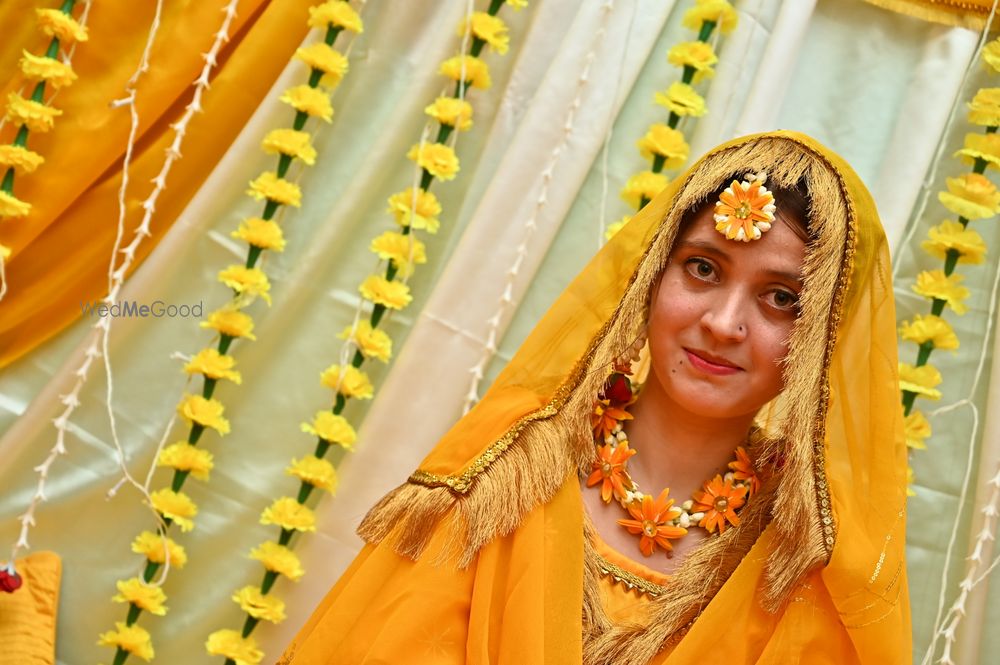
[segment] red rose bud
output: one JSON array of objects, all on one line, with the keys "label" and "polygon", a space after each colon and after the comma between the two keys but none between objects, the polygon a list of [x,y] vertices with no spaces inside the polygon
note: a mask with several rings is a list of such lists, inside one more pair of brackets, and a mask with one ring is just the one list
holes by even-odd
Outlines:
[{"label": "red rose bud", "polygon": [[627,376],[617,373],[611,376],[608,381],[605,388],[605,397],[615,404],[620,404],[628,402],[632,399],[632,391],[630,381]]},{"label": "red rose bud", "polygon": [[0,568],[0,591],[11,593],[21,587],[22,583],[21,577],[11,568],[9,573],[6,568]]}]

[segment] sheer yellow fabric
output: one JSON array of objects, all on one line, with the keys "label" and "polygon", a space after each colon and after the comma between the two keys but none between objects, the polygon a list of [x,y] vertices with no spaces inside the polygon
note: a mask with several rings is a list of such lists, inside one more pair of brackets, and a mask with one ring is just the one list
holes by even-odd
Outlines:
[{"label": "sheer yellow fabric", "polygon": [[[551,308],[479,404],[448,433],[407,482],[373,508],[358,531],[370,543],[302,629],[281,662],[294,664],[406,662],[533,663],[653,663],[728,662],[893,663],[910,661],[910,627],[904,555],[905,459],[896,371],[895,319],[886,243],[872,200],[856,175],[841,159],[802,134],[781,132],[736,139],[712,151],[647,205],[590,263]],[[815,237],[807,249],[800,315],[790,339],[783,393],[761,411],[762,459],[774,461],[774,477],[744,510],[740,527],[705,542],[684,560],[661,595],[649,603],[647,625],[616,624],[602,600],[593,549],[585,544],[578,473],[588,467],[592,448],[586,416],[613,360],[632,343],[645,321],[650,290],[666,261],[683,212],[737,176],[766,169],[770,183],[789,187],[804,179],[810,191],[810,225]]]},{"label": "sheer yellow fabric", "polygon": [[[967,28],[978,31],[984,29],[993,4],[993,0],[864,0],[869,3],[893,11],[918,18],[926,21]],[[999,27],[995,19],[992,26],[994,31]]]},{"label": "sheer yellow fabric", "polygon": [[[34,206],[28,218],[3,223],[3,243],[14,250],[5,268],[9,289],[0,312],[0,367],[5,366],[70,325],[81,315],[80,303],[94,301],[106,295],[108,263],[115,237],[122,160],[131,118],[127,109],[109,107],[109,101],[124,96],[125,84],[138,65],[156,3],[110,2],[93,9],[88,24],[91,38],[77,47],[72,63],[80,78],[73,86],[60,91],[52,104],[64,111],[50,133],[29,135],[29,146],[44,156],[47,162],[34,174],[16,178],[15,194]],[[257,107],[306,34],[309,0],[289,0],[279,3],[249,0],[242,2],[203,101],[204,113],[194,115],[184,142],[183,157],[171,170],[165,195],[159,198],[150,236],[139,246],[132,270],[138,267],[173,223]],[[125,245],[143,213],[137,204],[151,192],[150,180],[158,173],[174,133],[169,125],[178,120],[191,96],[191,84],[205,63],[200,54],[207,51],[223,18],[223,2],[165,3],[158,35],[151,55],[152,69],[142,78],[135,101],[142,121],[131,168]],[[35,26],[33,3],[0,3],[0,24],[6,27],[0,50],[0,71],[14,72],[22,48],[38,53],[48,42]],[[0,99],[25,83],[15,75],[0,90]],[[16,129],[9,122],[0,133],[0,142],[10,142]]]}]

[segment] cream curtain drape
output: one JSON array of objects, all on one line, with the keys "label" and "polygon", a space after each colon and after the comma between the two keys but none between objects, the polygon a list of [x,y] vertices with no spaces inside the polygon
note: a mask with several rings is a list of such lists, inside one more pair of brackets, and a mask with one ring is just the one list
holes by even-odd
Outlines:
[{"label": "cream curtain drape", "polygon": [[[494,89],[474,92],[475,127],[457,139],[462,171],[454,182],[433,184],[444,208],[441,233],[428,240],[428,262],[411,281],[416,302],[387,324],[398,353],[389,368],[376,368],[377,399],[346,412],[360,427],[358,451],[339,460],[340,489],[319,504],[320,526],[297,547],[308,574],[298,586],[281,579],[274,592],[287,599],[289,620],[278,626],[262,625],[255,633],[272,660],[362,545],[353,530],[374,500],[403,480],[460,413],[494,327],[498,350],[486,365],[480,393],[560,290],[599,247],[602,225],[629,213],[616,194],[631,173],[645,168],[634,145],[650,123],[666,119],[651,97],[678,77],[665,58],[670,45],[693,37],[679,23],[687,0],[609,0],[581,3],[536,0],[522,13],[503,12],[511,26],[512,49],[504,58],[489,55]],[[243,622],[229,596],[237,587],[259,582],[260,570],[245,554],[274,531],[257,524],[259,513],[272,499],[297,487],[282,471],[291,457],[309,454],[313,441],[297,425],[331,404],[331,394],[318,383],[319,371],[337,360],[341,342],[334,336],[354,319],[358,283],[375,265],[366,245],[392,223],[384,199],[412,182],[412,166],[403,157],[425,126],[422,110],[443,87],[436,65],[458,49],[454,28],[466,11],[467,0],[393,2],[369,0],[363,10],[366,26],[350,54],[351,72],[333,98],[337,117],[316,136],[321,161],[299,177],[306,194],[304,207],[285,216],[288,249],[265,260],[275,305],[254,304],[258,341],[238,344],[234,352],[245,383],[217,389],[234,432],[205,442],[217,458],[212,480],[185,486],[200,507],[197,530],[183,536],[191,562],[167,581],[169,615],[140,621],[153,632],[159,662],[202,662],[207,633]],[[990,79],[972,59],[981,35],[896,15],[856,0],[739,0],[740,27],[720,41],[718,74],[705,88],[710,113],[689,130],[693,156],[734,135],[779,128],[808,132],[844,156],[870,185],[893,245],[900,316],[928,311],[909,288],[918,269],[937,267],[918,250],[925,229],[945,216],[933,193],[964,167],[950,158],[966,130],[961,104]],[[972,507],[986,501],[1000,454],[1000,427],[989,407],[1000,403],[1000,383],[982,349],[992,347],[991,293],[997,261],[967,269],[971,312],[954,322],[963,346],[956,357],[939,352],[934,359],[946,376],[942,406],[971,399],[931,419],[936,434],[915,458],[917,485],[909,516],[910,581],[918,663],[929,645],[940,605],[953,602],[982,518]],[[105,496],[117,477],[101,371],[95,371],[84,390],[71,426],[70,455],[56,462],[30,544],[61,553],[65,567],[59,624],[59,663],[110,661],[108,650],[95,646],[97,634],[125,616],[124,607],[110,603],[116,579],[136,574],[140,560],[129,552],[130,540],[151,523],[135,492],[126,487],[110,500]],[[256,147],[266,130],[288,120],[277,96],[300,75],[295,65],[281,77],[216,170],[126,288],[126,299],[204,304],[206,313],[228,298],[214,273],[243,257],[228,232],[257,209],[242,195],[248,181],[269,164]],[[35,467],[55,440],[52,422],[89,343],[87,318],[9,368],[0,376],[0,544],[15,541],[19,515],[35,490]],[[143,476],[185,383],[175,351],[191,355],[209,341],[194,319],[164,319],[153,322],[117,320],[112,329],[113,407],[130,470]],[[1000,591],[984,582],[974,589],[958,632],[959,662],[985,662],[1000,646],[1000,636],[983,628],[1000,618]],[[977,227],[994,249],[1000,235],[987,221]],[[978,411],[978,429],[971,449],[973,409]],[[947,574],[941,575],[957,520]]]}]

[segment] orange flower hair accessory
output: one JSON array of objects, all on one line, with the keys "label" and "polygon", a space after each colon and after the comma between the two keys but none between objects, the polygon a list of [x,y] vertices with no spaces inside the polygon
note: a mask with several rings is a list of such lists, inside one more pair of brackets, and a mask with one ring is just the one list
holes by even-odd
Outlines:
[{"label": "orange flower hair accessory", "polygon": [[774,214],[776,209],[774,196],[764,185],[766,173],[762,172],[757,174],[748,174],[742,182],[734,180],[722,193],[716,203],[714,218],[717,230],[729,239],[746,242],[759,239],[763,233],[769,230],[775,218]]}]

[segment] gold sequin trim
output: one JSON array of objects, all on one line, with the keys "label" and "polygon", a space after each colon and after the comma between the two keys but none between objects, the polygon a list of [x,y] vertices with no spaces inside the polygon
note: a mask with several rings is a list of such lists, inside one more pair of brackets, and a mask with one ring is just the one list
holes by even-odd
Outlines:
[{"label": "gold sequin trim", "polygon": [[623,585],[630,590],[636,590],[653,598],[656,598],[666,592],[666,587],[661,585],[655,584],[620,567],[604,558],[599,554],[595,554],[600,569],[603,574],[611,577],[614,581]]}]

